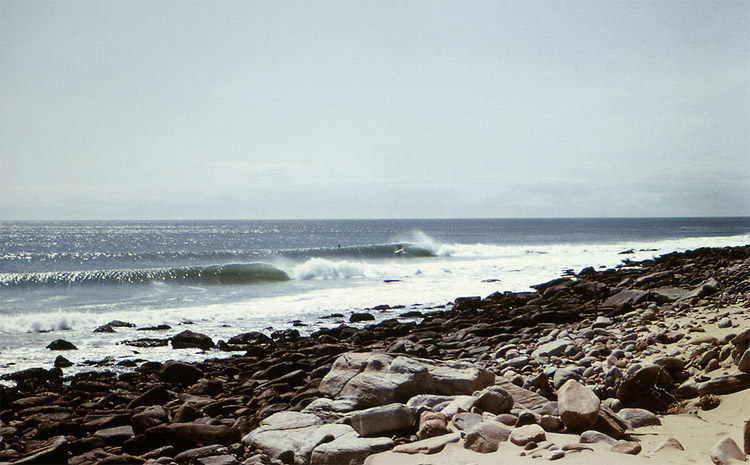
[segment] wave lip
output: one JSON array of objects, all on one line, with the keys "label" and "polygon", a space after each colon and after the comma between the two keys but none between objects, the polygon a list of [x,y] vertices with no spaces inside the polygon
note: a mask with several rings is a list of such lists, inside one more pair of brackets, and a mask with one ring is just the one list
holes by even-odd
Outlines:
[{"label": "wave lip", "polygon": [[286,281],[291,280],[287,273],[269,264],[261,263],[237,264],[181,267],[171,268],[81,271],[65,272],[8,273],[0,275],[0,287],[59,286],[90,285],[134,284],[146,284],[156,282],[192,283],[209,284],[246,284],[268,282]]}]

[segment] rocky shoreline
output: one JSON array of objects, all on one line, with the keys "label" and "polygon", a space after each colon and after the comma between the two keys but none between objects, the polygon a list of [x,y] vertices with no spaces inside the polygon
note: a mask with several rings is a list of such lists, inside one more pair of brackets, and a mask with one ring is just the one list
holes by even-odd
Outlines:
[{"label": "rocky shoreline", "polygon": [[[483,459],[502,455],[511,464],[536,459],[580,461],[590,455],[618,463],[639,459],[662,463],[685,463],[689,453],[701,463],[745,462],[750,446],[750,408],[734,409],[710,447],[696,447],[682,438],[659,433],[682,414],[702,418],[730,403],[750,404],[750,247],[700,249],[602,270],[587,268],[536,287],[529,292],[458,298],[451,309],[410,315],[421,317],[421,322],[405,323],[391,319],[359,329],[343,325],[301,337],[296,330],[245,333],[217,344],[207,335],[186,331],[168,341],[172,346],[231,351],[243,354],[197,362],[143,362],[129,372],[96,371],[66,376],[64,356],[53,370],[32,369],[1,376],[16,387],[0,386],[0,463],[142,463],[215,465],[287,463],[306,464],[484,463]],[[64,340],[49,350],[64,348]]]}]

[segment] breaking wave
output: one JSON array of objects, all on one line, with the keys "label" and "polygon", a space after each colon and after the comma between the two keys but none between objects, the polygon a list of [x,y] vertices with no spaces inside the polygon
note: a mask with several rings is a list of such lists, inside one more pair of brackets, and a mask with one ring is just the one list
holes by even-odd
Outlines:
[{"label": "breaking wave", "polygon": [[290,279],[286,272],[268,264],[263,263],[237,264],[150,269],[103,270],[63,272],[8,273],[0,275],[0,287],[56,286],[128,284],[146,284],[156,282],[165,282],[199,284],[243,284],[280,281],[286,281]]}]

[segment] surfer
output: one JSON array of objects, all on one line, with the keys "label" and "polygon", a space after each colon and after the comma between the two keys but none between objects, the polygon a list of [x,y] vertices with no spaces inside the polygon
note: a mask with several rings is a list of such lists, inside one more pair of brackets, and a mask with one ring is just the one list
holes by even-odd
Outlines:
[{"label": "surfer", "polygon": [[398,244],[394,252],[394,255],[400,255],[404,254],[405,251],[403,247],[399,244]]}]

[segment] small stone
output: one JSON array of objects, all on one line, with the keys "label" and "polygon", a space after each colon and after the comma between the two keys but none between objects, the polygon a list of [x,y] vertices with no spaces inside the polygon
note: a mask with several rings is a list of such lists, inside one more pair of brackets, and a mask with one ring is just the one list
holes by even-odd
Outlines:
[{"label": "small stone", "polygon": [[733,324],[732,320],[729,318],[722,318],[717,324],[718,328],[724,329],[725,328],[731,328]]},{"label": "small stone", "polygon": [[684,451],[684,448],[680,442],[675,438],[669,438],[664,441],[658,445],[654,453],[657,453],[664,450],[673,449]]},{"label": "small stone", "polygon": [[603,433],[597,431],[589,430],[581,434],[580,439],[580,443],[587,444],[591,444],[599,442],[604,442],[610,445],[613,445],[617,443],[617,440]]},{"label": "small stone", "polygon": [[640,453],[642,448],[639,442],[633,441],[622,441],[622,440],[611,446],[610,451],[613,452],[627,454],[632,455],[636,455]]}]

